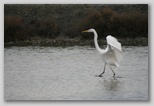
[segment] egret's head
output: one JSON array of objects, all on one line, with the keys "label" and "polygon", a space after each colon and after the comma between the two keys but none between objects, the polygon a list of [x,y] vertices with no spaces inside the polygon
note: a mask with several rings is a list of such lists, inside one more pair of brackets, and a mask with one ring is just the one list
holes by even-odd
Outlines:
[{"label": "egret's head", "polygon": [[93,32],[95,30],[92,28],[87,30],[81,31],[84,32]]}]

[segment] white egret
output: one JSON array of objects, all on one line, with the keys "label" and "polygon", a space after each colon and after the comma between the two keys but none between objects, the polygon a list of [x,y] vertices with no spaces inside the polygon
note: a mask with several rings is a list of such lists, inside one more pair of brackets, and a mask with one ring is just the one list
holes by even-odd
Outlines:
[{"label": "white egret", "polygon": [[115,77],[115,73],[111,67],[112,66],[120,67],[119,63],[122,59],[123,58],[123,54],[122,50],[121,43],[119,43],[117,39],[114,37],[110,35],[109,34],[106,38],[107,42],[107,46],[106,49],[100,49],[100,48],[97,41],[98,36],[96,31],[93,29],[88,29],[90,30],[81,31],[84,32],[93,32],[94,34],[94,43],[97,50],[100,54],[102,58],[105,63],[103,72],[99,75],[98,76],[98,77],[102,77],[102,76],[105,72],[106,65],[108,65],[112,71],[113,73],[113,77]]}]

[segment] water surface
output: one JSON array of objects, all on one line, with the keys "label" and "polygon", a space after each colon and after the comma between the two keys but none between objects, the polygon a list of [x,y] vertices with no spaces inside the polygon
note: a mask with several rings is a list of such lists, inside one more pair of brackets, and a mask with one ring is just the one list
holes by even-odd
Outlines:
[{"label": "water surface", "polygon": [[13,47],[5,48],[4,55],[4,96],[5,100],[148,100],[148,47],[123,47],[124,54],[124,58],[120,65],[122,66],[118,69],[113,67],[116,74],[115,80],[112,76],[112,71],[107,66],[106,73],[101,77],[95,77],[102,72],[104,67],[104,63],[95,48],[90,47],[86,46],[80,47],[76,46],[74,47],[69,47],[65,48],[57,47]]}]

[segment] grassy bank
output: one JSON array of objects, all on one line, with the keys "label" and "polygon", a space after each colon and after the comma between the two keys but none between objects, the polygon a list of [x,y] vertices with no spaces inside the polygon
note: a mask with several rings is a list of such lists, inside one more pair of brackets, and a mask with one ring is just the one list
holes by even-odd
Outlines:
[{"label": "grassy bank", "polygon": [[[31,40],[19,41],[9,42],[4,44],[5,47],[10,46],[63,46],[61,47],[70,46],[83,46],[87,45],[94,46],[94,41],[92,39],[90,40],[73,39],[37,39],[35,40]],[[120,42],[121,42],[122,46],[148,46],[148,38],[137,38],[133,39],[127,38],[122,38],[117,40]],[[106,41],[105,39],[103,40],[98,40],[99,45],[101,46],[106,45]]]},{"label": "grassy bank", "polygon": [[[34,5],[30,4],[26,5],[27,4],[4,4],[4,39],[5,45],[44,45],[54,46],[57,45],[93,45],[93,36],[87,36],[90,34],[82,34],[81,31],[86,29],[93,28],[97,31],[100,39],[105,39],[105,36],[110,34],[121,40],[123,45],[147,45],[148,39],[148,4],[130,4],[102,5],[104,4],[96,5],[98,4],[90,5],[83,5],[85,4],[79,5],[80,4],[74,5],[54,5],[50,4],[48,5],[42,4],[38,5],[38,4]],[[62,37],[64,39],[58,39]],[[104,42],[106,41],[101,41]]]}]

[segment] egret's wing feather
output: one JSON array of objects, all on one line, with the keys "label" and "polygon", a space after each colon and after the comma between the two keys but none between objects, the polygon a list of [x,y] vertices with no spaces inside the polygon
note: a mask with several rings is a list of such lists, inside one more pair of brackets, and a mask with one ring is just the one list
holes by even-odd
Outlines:
[{"label": "egret's wing feather", "polygon": [[123,58],[123,52],[113,47],[114,49],[113,48],[115,55],[116,59],[119,63]]},{"label": "egret's wing feather", "polygon": [[113,50],[115,54],[115,58],[118,62],[122,60],[123,58],[123,54],[122,50],[121,45],[117,40],[117,39],[113,37],[110,35],[106,37],[107,41],[107,44],[110,45]]},{"label": "egret's wing feather", "polygon": [[122,51],[121,45],[117,40],[117,39],[110,35],[106,37],[107,41],[107,45],[108,44],[113,47],[121,51]]}]

